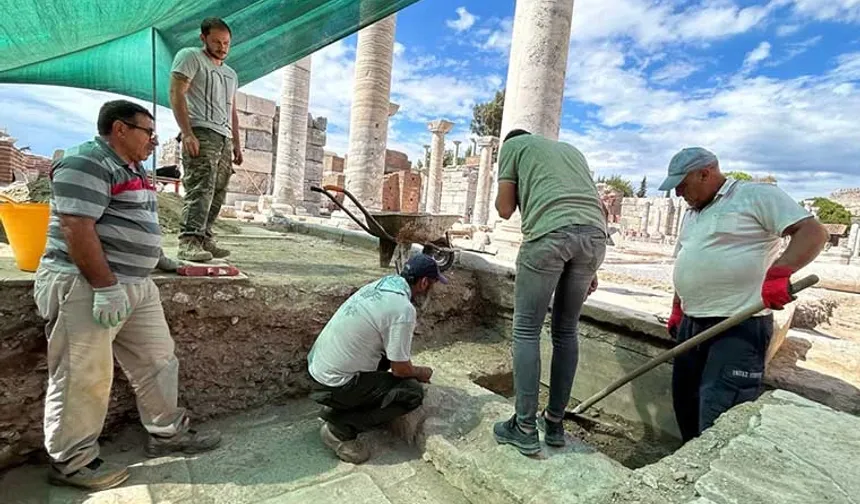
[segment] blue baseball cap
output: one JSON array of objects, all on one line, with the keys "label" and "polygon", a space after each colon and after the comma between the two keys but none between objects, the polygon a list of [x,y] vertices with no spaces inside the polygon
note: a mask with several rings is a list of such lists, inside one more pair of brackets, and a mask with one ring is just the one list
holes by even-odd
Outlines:
[{"label": "blue baseball cap", "polygon": [[427,254],[419,253],[409,259],[401,272],[401,276],[409,280],[417,280],[424,277],[439,281],[444,284],[448,284],[448,279],[442,275],[435,259]]},{"label": "blue baseball cap", "polygon": [[668,191],[677,187],[682,181],[688,173],[713,165],[718,164],[717,158],[712,152],[700,147],[684,148],[672,157],[668,167],[668,176],[659,187],[659,191]]}]

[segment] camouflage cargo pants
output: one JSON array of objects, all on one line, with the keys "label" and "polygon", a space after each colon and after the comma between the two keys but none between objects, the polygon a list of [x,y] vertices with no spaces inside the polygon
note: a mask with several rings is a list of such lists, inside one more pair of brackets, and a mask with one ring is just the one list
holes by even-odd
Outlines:
[{"label": "camouflage cargo pants", "polygon": [[187,151],[183,150],[182,159],[184,172],[182,181],[185,191],[184,201],[180,225],[180,238],[193,236],[212,237],[212,227],[224,202],[229,181],[232,174],[232,139],[205,128],[193,128],[193,132],[199,141],[199,153],[197,157],[190,156]]}]

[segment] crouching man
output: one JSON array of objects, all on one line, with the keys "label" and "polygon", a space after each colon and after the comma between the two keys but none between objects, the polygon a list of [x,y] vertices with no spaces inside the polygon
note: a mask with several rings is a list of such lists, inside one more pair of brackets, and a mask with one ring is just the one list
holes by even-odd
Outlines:
[{"label": "crouching man", "polygon": [[322,331],[308,356],[309,372],[315,382],[310,398],[326,407],[320,416],[324,421],[320,434],[323,442],[343,461],[358,464],[370,458],[369,449],[356,438],[359,433],[381,427],[420,406],[423,400],[423,388],[419,382],[429,383],[433,372],[432,368],[413,365],[411,361],[411,345],[416,322],[416,306],[421,306],[436,282],[447,283],[434,258],[420,253],[409,260],[400,275],[389,275],[363,287],[350,297],[338,310]]}]

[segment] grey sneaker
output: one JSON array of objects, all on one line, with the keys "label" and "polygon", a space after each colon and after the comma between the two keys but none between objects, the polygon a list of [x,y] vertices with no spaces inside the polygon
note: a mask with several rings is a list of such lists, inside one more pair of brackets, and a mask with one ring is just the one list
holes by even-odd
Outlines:
[{"label": "grey sneaker", "polygon": [[106,462],[99,458],[97,458],[79,470],[69,474],[63,474],[56,467],[51,467],[48,478],[50,483],[56,485],[62,485],[75,487],[87,490],[93,490],[97,491],[112,488],[120,485],[126,481],[129,477],[129,473],[127,467],[116,464]]},{"label": "grey sneaker", "polygon": [[182,432],[170,437],[163,437],[150,435],[145,446],[145,454],[149,457],[159,457],[168,455],[172,453],[179,452],[186,454],[197,454],[215,449],[221,443],[221,434],[216,430],[212,430],[200,432],[193,429],[187,428],[187,421]]},{"label": "grey sneaker", "polygon": [[538,429],[544,432],[544,440],[547,445],[555,447],[564,447],[566,444],[564,433],[563,421],[553,422],[546,418],[546,412],[544,411],[538,418],[537,423]]},{"label": "grey sneaker", "polygon": [[328,422],[325,422],[320,429],[320,435],[324,444],[333,451],[340,460],[350,463],[356,464],[360,464],[366,461],[370,458],[370,452],[365,444],[356,439],[342,441],[334,435],[330,429]]},{"label": "grey sneaker", "polygon": [[500,444],[509,444],[515,446],[523,455],[533,455],[539,453],[541,449],[537,430],[528,433],[521,429],[518,424],[514,414],[509,420],[496,423],[493,428],[495,440]]},{"label": "grey sneaker", "polygon": [[214,240],[208,237],[203,239],[202,244],[202,249],[210,253],[213,258],[220,259],[228,257],[230,254],[229,250],[218,247]]},{"label": "grey sneaker", "polygon": [[202,239],[195,237],[180,238],[179,249],[177,256],[179,260],[195,262],[206,262],[212,260],[213,256],[212,253],[204,249],[202,245]]}]

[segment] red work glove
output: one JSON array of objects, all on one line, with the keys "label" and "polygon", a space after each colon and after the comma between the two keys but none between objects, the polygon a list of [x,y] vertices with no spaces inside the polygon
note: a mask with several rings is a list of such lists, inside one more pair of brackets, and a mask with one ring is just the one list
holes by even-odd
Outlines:
[{"label": "red work glove", "polygon": [[781,310],[788,303],[796,299],[790,292],[790,277],[794,271],[790,268],[786,266],[772,266],[767,272],[762,287],[761,295],[765,307],[776,310]]},{"label": "red work glove", "polygon": [[674,337],[677,330],[681,323],[684,314],[682,310],[680,300],[676,298],[673,302],[672,312],[668,320],[667,325],[667,329],[670,335]]}]

